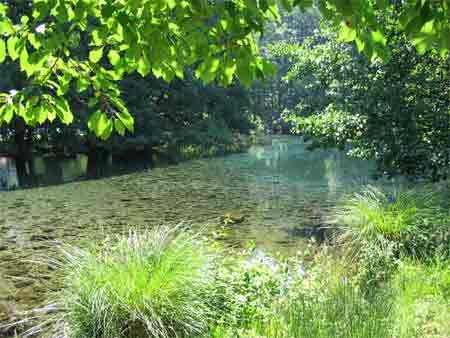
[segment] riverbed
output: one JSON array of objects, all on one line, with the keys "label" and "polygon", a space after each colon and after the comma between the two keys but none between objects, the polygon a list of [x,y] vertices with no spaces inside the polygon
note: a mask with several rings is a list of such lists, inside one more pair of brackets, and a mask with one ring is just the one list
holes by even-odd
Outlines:
[{"label": "riverbed", "polygon": [[[348,158],[343,152],[319,150],[309,151],[301,139],[296,137],[278,137],[273,139],[271,145],[253,147],[244,153],[215,158],[188,161],[175,165],[159,167],[138,172],[95,180],[86,180],[45,187],[0,192],[0,320],[12,312],[36,305],[45,300],[46,285],[52,281],[53,271],[44,263],[48,256],[58,255],[56,243],[82,245],[99,243],[107,237],[124,232],[131,226],[145,227],[159,225],[173,225],[183,222],[201,228],[210,233],[214,232],[230,245],[239,246],[249,242],[266,251],[294,252],[300,249],[310,237],[317,234],[316,229],[328,225],[332,210],[343,194],[360,189],[362,185],[370,183],[375,173],[375,167],[372,162]],[[226,235],[222,234],[224,227],[220,219],[227,213],[239,214],[243,219],[242,223],[225,225]]]}]

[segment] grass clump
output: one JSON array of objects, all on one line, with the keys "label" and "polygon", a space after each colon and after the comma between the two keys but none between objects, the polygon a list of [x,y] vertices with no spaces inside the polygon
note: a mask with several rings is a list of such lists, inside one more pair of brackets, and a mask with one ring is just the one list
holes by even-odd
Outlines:
[{"label": "grass clump", "polygon": [[172,230],[158,228],[144,232],[132,231],[128,236],[115,241],[109,241],[107,245],[97,250],[81,250],[71,248],[64,250],[64,259],[58,264],[64,276],[64,288],[55,295],[56,308],[51,311],[46,325],[41,324],[29,331],[56,338],[135,338],[152,337],[159,338],[182,337],[199,337],[206,336],[209,322],[214,312],[211,308],[214,284],[214,267],[217,254],[205,240],[196,235],[176,229]]},{"label": "grass clump", "polygon": [[362,281],[368,285],[389,279],[390,274],[396,269],[402,258],[407,257],[424,260],[437,255],[450,256],[450,220],[446,203],[446,197],[443,193],[435,192],[427,188],[405,190],[389,191],[370,186],[363,191],[344,201],[337,212],[336,222],[343,227],[343,231],[338,237],[338,241],[343,244],[344,248],[349,255],[351,265],[357,268]]}]

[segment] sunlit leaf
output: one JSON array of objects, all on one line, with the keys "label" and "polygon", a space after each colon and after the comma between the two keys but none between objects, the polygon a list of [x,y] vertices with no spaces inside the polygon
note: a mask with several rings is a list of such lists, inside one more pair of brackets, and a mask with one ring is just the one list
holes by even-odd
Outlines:
[{"label": "sunlit leaf", "polygon": [[17,44],[18,44],[19,40],[17,37],[13,36],[14,37],[10,37],[7,41],[7,47],[8,53],[10,57],[13,61],[17,60],[19,58],[19,54],[16,48]]},{"label": "sunlit leaf", "polygon": [[89,60],[93,63],[98,63],[101,59],[103,55],[103,47],[92,50],[92,51],[89,52]]},{"label": "sunlit leaf", "polygon": [[0,39],[0,63],[3,63],[5,61],[6,55],[6,45],[4,41],[5,40]]}]

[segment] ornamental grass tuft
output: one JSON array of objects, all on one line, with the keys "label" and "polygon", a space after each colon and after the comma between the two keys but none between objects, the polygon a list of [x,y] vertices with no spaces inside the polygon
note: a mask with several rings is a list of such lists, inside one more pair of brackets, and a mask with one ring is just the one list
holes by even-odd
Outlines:
[{"label": "ornamental grass tuft", "polygon": [[63,249],[64,258],[57,263],[63,278],[63,289],[54,295],[54,305],[47,308],[45,319],[41,319],[40,324],[28,330],[26,334],[57,338],[142,338],[201,337],[206,336],[210,320],[215,311],[212,309],[214,289],[214,267],[218,253],[204,238],[179,228],[170,230],[162,228],[141,232],[132,230],[128,236],[112,241],[98,249],[84,250],[67,247]]}]

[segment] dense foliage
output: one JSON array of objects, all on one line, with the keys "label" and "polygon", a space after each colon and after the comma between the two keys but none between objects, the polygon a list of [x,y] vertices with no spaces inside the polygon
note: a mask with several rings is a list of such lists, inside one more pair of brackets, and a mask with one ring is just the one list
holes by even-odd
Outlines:
[{"label": "dense foliage", "polygon": [[348,150],[351,155],[365,158],[376,159],[381,171],[388,174],[404,174],[411,177],[424,177],[437,180],[447,177],[450,163],[450,103],[449,62],[448,53],[444,59],[434,50],[424,54],[414,48],[408,39],[394,24],[399,15],[388,12],[381,15],[388,25],[386,44],[389,48],[390,56],[385,62],[372,61],[367,57],[358,53],[359,44],[347,44],[348,39],[346,35],[335,33],[324,27],[301,44],[279,43],[271,46],[271,53],[280,58],[288,58],[290,65],[285,78],[292,87],[300,87],[296,105],[286,102],[284,109],[285,119],[293,124],[293,131],[312,138],[317,146],[337,146]]},{"label": "dense foliage", "polygon": [[[0,81],[1,100],[0,123],[0,152],[10,154],[26,162],[32,151],[70,154],[85,152],[105,160],[110,152],[119,154],[144,150],[145,156],[169,147],[188,149],[190,153],[222,153],[216,149],[239,149],[233,145],[236,133],[245,133],[256,127],[271,132],[290,132],[286,121],[294,122],[294,132],[313,137],[316,145],[346,147],[352,155],[376,159],[381,173],[440,179],[447,177],[450,159],[449,106],[450,95],[448,45],[449,41],[448,2],[444,1],[281,1],[279,6],[275,0],[257,1],[133,1],[40,1],[0,2],[0,71],[5,75]],[[114,129],[121,136],[112,138]],[[289,11],[298,7],[303,11]]]},{"label": "dense foliage", "polygon": [[[114,130],[121,135],[134,130],[134,120],[127,108],[117,83],[124,75],[136,72],[143,76],[150,74],[169,82],[176,77],[184,78],[186,68],[193,67],[197,77],[207,84],[215,80],[228,86],[236,76],[244,85],[274,72],[274,66],[259,55],[253,32],[263,34],[265,22],[280,18],[276,0],[255,1],[251,0],[217,1],[199,0],[189,2],[184,0],[138,1],[46,0],[33,0],[16,7],[18,3],[0,2],[0,61],[10,60],[18,65],[28,80],[19,88],[11,88],[11,92],[2,94],[1,120],[9,123],[15,114],[22,117],[27,124],[34,125],[58,119],[66,125],[74,121],[73,105],[67,98],[68,89],[74,86],[79,94],[87,93],[89,110],[88,126],[99,138],[107,139]],[[377,11],[393,6],[389,1],[371,1],[321,0],[316,3],[322,14],[336,25],[342,23],[341,34],[349,41],[353,41],[372,58],[387,58],[385,24],[376,15]],[[401,17],[396,24],[409,34],[413,42],[421,52],[437,46],[442,53],[448,52],[448,1],[411,1],[394,5],[401,7]],[[283,0],[282,5],[289,10],[295,5],[303,9],[313,6],[312,0],[295,1]]]},{"label": "dense foliage", "polygon": [[390,191],[377,187],[368,187],[361,193],[355,194],[343,202],[338,208],[336,214],[336,223],[344,228],[343,233],[338,236],[338,242],[342,244],[349,257],[349,261],[357,267],[355,273],[364,284],[372,285],[389,278],[404,257],[426,262],[431,257],[442,257],[449,260],[450,254],[450,217],[448,213],[449,203],[448,191],[437,192],[429,188]]}]

